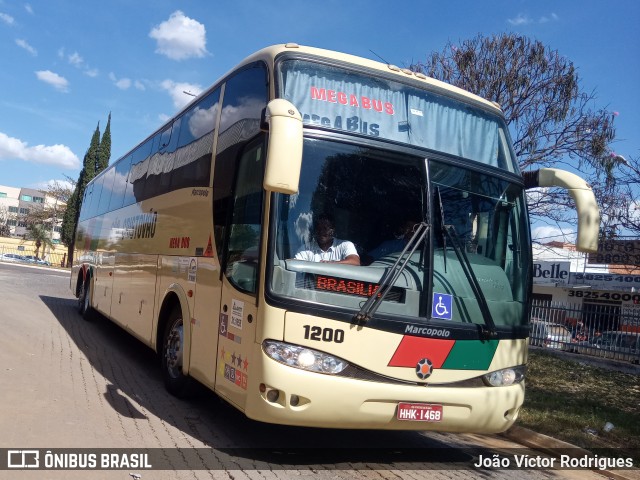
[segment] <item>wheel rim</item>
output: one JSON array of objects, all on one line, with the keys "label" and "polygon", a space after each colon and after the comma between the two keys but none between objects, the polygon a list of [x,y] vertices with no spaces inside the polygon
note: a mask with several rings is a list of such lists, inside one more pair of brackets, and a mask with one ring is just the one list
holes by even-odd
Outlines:
[{"label": "wheel rim", "polygon": [[81,313],[84,314],[88,310],[89,306],[89,298],[88,285],[85,281],[81,286],[80,295],[78,301],[79,308]]},{"label": "wheel rim", "polygon": [[173,324],[165,342],[165,362],[168,374],[173,378],[177,378],[181,376],[182,372],[183,348],[183,326],[182,319],[177,319]]},{"label": "wheel rim", "polygon": [[88,309],[89,311],[89,285],[87,285],[83,287],[84,291],[84,296],[82,300],[82,313],[85,313]]},{"label": "wheel rim", "polygon": [[78,309],[79,309],[81,313],[84,306],[84,297],[85,295],[84,290],[85,288],[83,283],[80,287],[80,291],[79,293],[78,300],[77,305],[78,303]]}]

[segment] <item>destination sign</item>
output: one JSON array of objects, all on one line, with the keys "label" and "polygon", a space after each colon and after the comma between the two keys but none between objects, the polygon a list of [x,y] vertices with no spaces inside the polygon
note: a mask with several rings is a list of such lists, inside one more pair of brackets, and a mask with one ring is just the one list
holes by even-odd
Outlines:
[{"label": "destination sign", "polygon": [[[375,283],[351,279],[347,279],[324,275],[310,275],[313,280],[313,284],[302,280],[301,286],[318,290],[357,296],[368,297],[378,294],[379,285]],[[393,286],[385,297],[385,301],[404,302],[404,289]]]}]

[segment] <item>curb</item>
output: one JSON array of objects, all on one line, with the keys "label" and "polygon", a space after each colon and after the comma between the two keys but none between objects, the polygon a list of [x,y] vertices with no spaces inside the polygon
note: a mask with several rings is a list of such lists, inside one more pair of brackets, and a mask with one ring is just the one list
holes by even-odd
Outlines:
[{"label": "curb", "polygon": [[4,265],[13,266],[24,268],[39,269],[49,271],[53,271],[61,273],[71,273],[71,268],[65,269],[59,267],[34,264],[15,262],[10,262],[0,261],[0,265]]},{"label": "curb", "polygon": [[[568,443],[543,434],[538,433],[525,428],[514,425],[499,435],[525,446],[548,454],[556,458],[558,449],[571,449],[577,456],[588,456],[593,454],[589,451]],[[630,470],[608,470],[590,469],[595,472],[616,480],[640,480],[640,470],[636,469]]]}]

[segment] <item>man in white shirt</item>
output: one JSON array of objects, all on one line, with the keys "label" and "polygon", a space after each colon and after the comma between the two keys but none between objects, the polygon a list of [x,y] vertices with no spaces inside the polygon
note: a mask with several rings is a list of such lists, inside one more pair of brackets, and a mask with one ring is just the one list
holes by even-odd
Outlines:
[{"label": "man in white shirt", "polygon": [[310,244],[304,245],[299,249],[294,258],[300,260],[330,263],[341,263],[355,265],[360,265],[360,258],[353,243],[349,241],[336,239],[334,236],[335,231],[332,220],[325,214],[321,214],[314,221],[313,239]]}]

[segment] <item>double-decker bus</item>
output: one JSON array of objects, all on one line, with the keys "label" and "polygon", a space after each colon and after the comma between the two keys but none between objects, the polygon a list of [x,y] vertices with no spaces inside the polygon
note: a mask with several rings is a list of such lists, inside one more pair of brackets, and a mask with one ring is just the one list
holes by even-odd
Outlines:
[{"label": "double-decker bus", "polygon": [[[196,380],[254,420],[313,427],[494,432],[504,431],[515,421],[524,398],[532,272],[530,228],[525,199],[526,187],[559,186],[570,190],[579,213],[578,249],[595,250],[600,217],[590,187],[574,174],[547,168],[522,177],[501,110],[496,104],[412,71],[336,52],[290,44],[266,48],[247,58],[140,144],[113,163],[87,186],[79,219],[70,284],[83,316],[97,310],[159,353],[165,385],[175,395],[185,395]],[[315,225],[322,219],[329,223],[330,243],[317,241]],[[344,244],[351,262],[323,260],[325,252],[338,255]],[[321,248],[319,256],[303,256],[300,252]]]}]

